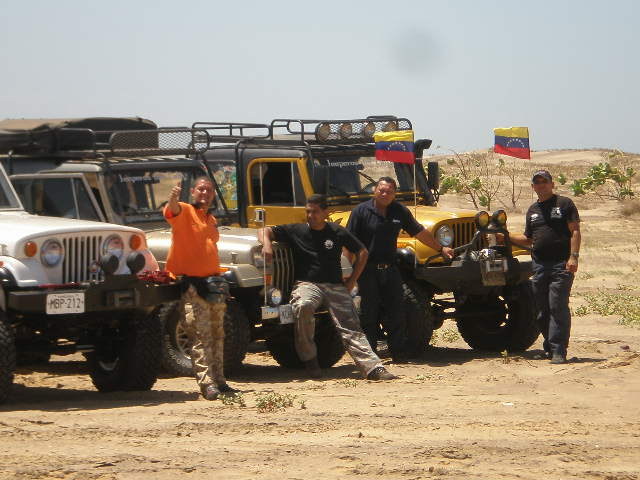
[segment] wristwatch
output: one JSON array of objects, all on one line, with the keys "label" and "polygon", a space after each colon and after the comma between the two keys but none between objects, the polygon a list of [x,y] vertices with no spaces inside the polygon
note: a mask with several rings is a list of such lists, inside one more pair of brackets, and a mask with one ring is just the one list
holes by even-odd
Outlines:
[{"label": "wristwatch", "polygon": [[579,257],[579,253],[577,252],[572,252],[570,255],[575,258],[578,259]]}]

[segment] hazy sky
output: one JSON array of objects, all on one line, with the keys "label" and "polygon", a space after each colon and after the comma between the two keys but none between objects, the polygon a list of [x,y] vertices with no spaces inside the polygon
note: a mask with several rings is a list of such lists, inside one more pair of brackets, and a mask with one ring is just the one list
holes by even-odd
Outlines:
[{"label": "hazy sky", "polygon": [[418,138],[433,138],[434,146],[461,151],[492,146],[494,126],[529,126],[532,149],[605,147],[640,152],[639,118],[640,104],[640,1],[630,0],[443,1],[175,1],[0,0],[0,65],[0,118],[115,116],[144,116],[164,126],[186,125],[196,121],[239,121],[268,122],[274,118],[359,118],[374,114],[394,114],[411,119]]}]

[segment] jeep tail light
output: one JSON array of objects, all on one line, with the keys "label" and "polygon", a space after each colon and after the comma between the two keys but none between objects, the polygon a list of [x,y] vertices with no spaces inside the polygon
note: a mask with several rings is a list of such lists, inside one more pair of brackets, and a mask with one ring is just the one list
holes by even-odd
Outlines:
[{"label": "jeep tail light", "polygon": [[37,244],[33,241],[29,241],[25,244],[24,248],[24,252],[27,257],[31,257],[35,256],[38,250]]}]

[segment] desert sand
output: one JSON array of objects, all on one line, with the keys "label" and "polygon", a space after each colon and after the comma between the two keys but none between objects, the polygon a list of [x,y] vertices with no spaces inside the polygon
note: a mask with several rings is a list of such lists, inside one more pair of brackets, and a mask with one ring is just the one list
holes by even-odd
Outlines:
[{"label": "desert sand", "polygon": [[[152,391],[103,394],[95,392],[80,356],[57,357],[47,366],[19,369],[10,401],[0,407],[0,478],[80,480],[246,478],[285,479],[373,478],[388,479],[582,479],[627,480],[640,478],[640,328],[620,325],[618,317],[582,312],[574,317],[568,365],[552,365],[542,357],[541,338],[526,353],[503,355],[471,351],[456,333],[455,323],[447,321],[422,359],[398,366],[385,359],[388,368],[402,378],[389,383],[361,381],[348,356],[326,371],[322,380],[304,380],[302,372],[279,368],[260,344],[254,344],[242,370],[229,381],[242,391],[243,403],[207,402],[198,396],[194,379],[186,378],[161,378]],[[640,213],[622,216],[618,201],[577,198],[582,218],[583,246],[571,302],[573,312],[585,305],[587,295],[620,291],[640,296]],[[598,151],[537,152],[531,161],[522,161],[521,194],[517,209],[509,209],[511,231],[521,231],[526,207],[532,200],[527,176],[536,168],[547,167],[554,173],[583,171],[600,159]],[[257,411],[268,396],[291,401],[287,408]],[[441,206],[470,206],[467,200],[458,194],[442,197]],[[564,186],[558,192],[569,194]]]}]

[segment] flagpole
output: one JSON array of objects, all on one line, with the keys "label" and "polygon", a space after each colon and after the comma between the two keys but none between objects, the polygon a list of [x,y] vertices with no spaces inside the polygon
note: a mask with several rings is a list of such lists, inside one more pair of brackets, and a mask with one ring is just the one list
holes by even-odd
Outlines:
[{"label": "flagpole", "polygon": [[[414,159],[413,166],[413,178],[414,200],[414,218],[417,218],[417,194],[416,171],[416,160],[418,159]],[[417,266],[417,255],[413,254],[414,260],[414,270]],[[414,238],[414,253],[417,249],[415,244],[416,240]],[[422,162],[421,160],[421,164],[422,166]]]}]

